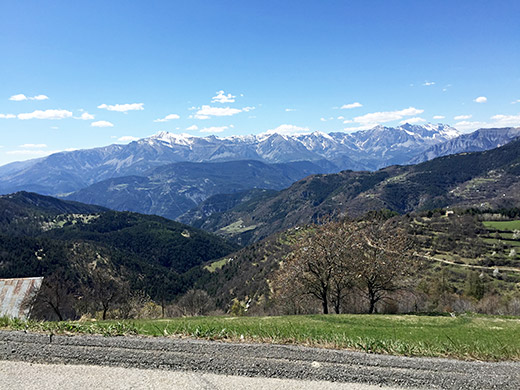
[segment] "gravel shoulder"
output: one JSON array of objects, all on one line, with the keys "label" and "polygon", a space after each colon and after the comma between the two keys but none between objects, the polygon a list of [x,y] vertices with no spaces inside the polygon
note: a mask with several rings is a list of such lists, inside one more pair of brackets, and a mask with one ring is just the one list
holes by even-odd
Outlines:
[{"label": "gravel shoulder", "polygon": [[412,358],[293,346],[264,344],[229,343],[171,338],[119,337],[86,336],[82,335],[66,336],[7,331],[0,331],[0,360],[64,364],[122,367],[140,369],[157,369],[165,371],[183,371],[193,373],[226,375],[234,376],[368,384],[396,387],[457,389],[520,389],[520,363],[512,362],[489,363],[485,362],[468,362],[444,359]]}]

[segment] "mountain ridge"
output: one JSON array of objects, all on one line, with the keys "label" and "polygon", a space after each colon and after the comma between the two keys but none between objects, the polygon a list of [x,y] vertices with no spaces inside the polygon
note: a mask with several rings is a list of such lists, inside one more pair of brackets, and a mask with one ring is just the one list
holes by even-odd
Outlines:
[{"label": "mountain ridge", "polygon": [[406,124],[395,128],[379,126],[372,129],[353,133],[333,133],[327,134],[318,132],[290,136],[277,133],[219,138],[215,136],[201,137],[173,134],[164,132],[124,145],[115,144],[98,148],[56,153],[46,157],[20,163],[12,163],[0,168],[0,193],[9,193],[23,190],[37,192],[47,195],[67,194],[106,179],[134,175],[141,176],[151,169],[175,162],[211,162],[245,160],[257,160],[267,163],[279,163],[299,161],[309,161],[314,162],[326,160],[337,172],[344,169],[373,170],[389,165],[403,163],[432,145],[451,139],[458,134],[455,129],[443,124],[419,126]]},{"label": "mountain ridge", "polygon": [[343,171],[339,173],[313,175],[299,181],[287,188],[246,207],[239,205],[229,210],[200,219],[182,219],[188,223],[233,239],[241,244],[245,244],[260,240],[275,232],[299,225],[312,223],[331,216],[358,216],[372,210],[387,209],[401,213],[446,207],[505,208],[518,207],[520,203],[520,140],[515,140],[501,147],[487,151],[445,156],[415,165],[387,167],[377,171]]}]

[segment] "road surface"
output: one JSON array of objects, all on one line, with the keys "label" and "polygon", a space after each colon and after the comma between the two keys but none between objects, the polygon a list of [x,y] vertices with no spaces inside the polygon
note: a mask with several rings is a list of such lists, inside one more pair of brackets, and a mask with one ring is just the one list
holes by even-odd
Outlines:
[{"label": "road surface", "polygon": [[[120,377],[117,383],[135,376],[149,377],[151,385],[141,384],[124,386],[119,388],[160,388],[160,378],[168,378],[172,375],[180,375],[187,385],[176,388],[261,388],[262,381],[277,381],[286,384],[288,389],[304,388],[304,384],[314,383],[317,387],[307,388],[349,388],[353,383],[401,388],[484,389],[520,389],[520,363],[506,362],[499,363],[467,362],[446,359],[412,358],[293,346],[262,344],[230,343],[174,338],[119,337],[86,336],[82,335],[64,336],[18,332],[0,331],[0,370],[2,390],[15,373],[22,377],[41,383],[40,388],[45,388],[39,374],[33,372],[50,371],[49,380],[61,377],[55,371],[71,370],[79,372],[79,381],[83,377],[90,377],[93,384],[104,375],[110,379],[118,376],[110,370],[116,370]],[[117,388],[99,384],[88,388]],[[265,388],[284,388],[269,382]],[[38,363],[34,365],[15,366],[21,362]],[[62,374],[66,385],[68,374]],[[175,388],[172,381],[166,388]],[[31,388],[27,385],[16,388]]]}]

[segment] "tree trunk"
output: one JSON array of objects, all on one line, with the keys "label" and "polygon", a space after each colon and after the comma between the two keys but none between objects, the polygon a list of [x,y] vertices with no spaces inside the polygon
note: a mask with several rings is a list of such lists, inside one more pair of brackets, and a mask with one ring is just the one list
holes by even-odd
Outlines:
[{"label": "tree trunk", "polygon": [[324,289],[322,292],[322,298],[323,314],[327,314],[329,313],[328,308],[328,293],[327,289]]},{"label": "tree trunk", "polygon": [[370,303],[369,310],[368,314],[372,314],[374,313],[375,305],[376,304],[378,300],[376,296],[376,292],[369,286],[368,291],[369,301]]},{"label": "tree trunk", "polygon": [[368,314],[373,314],[375,308],[376,300],[372,298],[371,297],[370,302],[369,310]]}]

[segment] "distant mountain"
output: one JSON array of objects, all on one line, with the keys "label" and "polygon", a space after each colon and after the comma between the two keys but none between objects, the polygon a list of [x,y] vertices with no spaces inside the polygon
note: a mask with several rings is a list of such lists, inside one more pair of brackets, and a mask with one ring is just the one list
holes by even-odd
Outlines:
[{"label": "distant mountain", "polygon": [[322,172],[337,172],[344,169],[371,170],[394,164],[403,164],[432,146],[454,138],[460,134],[455,129],[443,124],[422,126],[406,124],[395,128],[379,126],[372,129],[353,133],[335,133],[327,134],[319,132],[300,135],[267,134],[219,138],[215,136],[199,137],[162,132],[150,137],[132,142],[127,145],[112,145],[99,148],[58,153],[36,160],[9,164],[0,168],[0,193],[8,193],[23,190],[52,195],[71,193],[103,180],[125,176],[146,176],[151,169],[177,162],[217,162],[247,160],[256,160],[268,163],[282,163],[300,161],[310,161],[322,166]]},{"label": "distant mountain", "polygon": [[198,205],[212,195],[221,194],[231,194],[255,188],[280,190],[287,187],[296,181],[312,174],[324,171],[324,167],[310,162],[297,162],[277,164],[266,164],[262,162],[253,160],[239,161],[204,163],[195,163],[187,162],[165,165],[151,171],[145,176],[128,176],[105,180],[69,195],[67,199],[93,204],[97,204],[116,210],[160,215],[172,219],[176,218]]},{"label": "distant mountain", "polygon": [[222,213],[235,208],[240,205],[241,207],[246,208],[251,204],[255,204],[264,200],[268,199],[278,192],[274,190],[262,189],[253,188],[253,189],[230,194],[220,194],[214,195],[203,201],[196,207],[188,211],[176,219],[180,222],[189,224],[192,226],[196,227],[212,214]]},{"label": "distant mountain", "polygon": [[214,214],[202,220],[195,217],[184,221],[232,239],[242,244],[250,243],[291,227],[315,222],[324,217],[345,215],[358,216],[372,210],[387,209],[401,213],[445,207],[508,208],[520,206],[520,140],[515,140],[505,146],[487,151],[446,156],[416,165],[388,167],[375,172],[359,171],[345,171],[335,174],[310,176],[277,193],[246,205],[241,204],[227,211]]},{"label": "distant mountain", "polygon": [[480,129],[468,134],[463,134],[457,137],[442,143],[437,144],[429,148],[422,153],[412,158],[408,163],[415,164],[433,159],[439,157],[457,153],[483,151],[492,149],[506,144],[516,138],[520,136],[520,127],[516,128],[498,128]]}]

